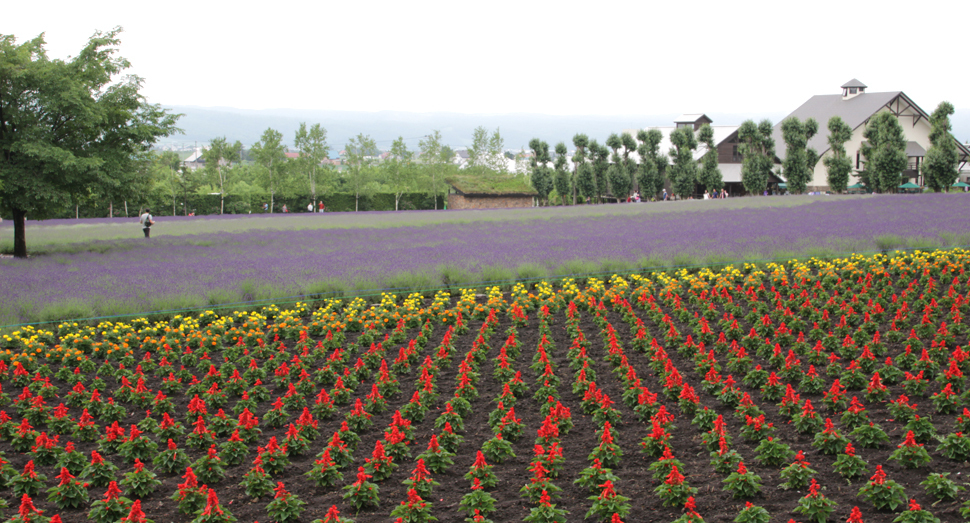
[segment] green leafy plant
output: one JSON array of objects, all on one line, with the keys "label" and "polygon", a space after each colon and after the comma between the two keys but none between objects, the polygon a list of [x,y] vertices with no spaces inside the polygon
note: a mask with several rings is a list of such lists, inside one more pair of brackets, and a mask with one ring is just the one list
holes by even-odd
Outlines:
[{"label": "green leafy plant", "polygon": [[296,495],[288,492],[282,482],[277,482],[274,499],[267,506],[267,512],[274,522],[279,523],[287,523],[297,521],[300,515],[305,509],[306,503]]},{"label": "green leafy plant", "polygon": [[735,518],[733,523],[768,523],[770,520],[770,515],[767,510],[760,506],[754,505],[750,502],[746,502],[745,508],[743,508]]},{"label": "green leafy plant", "polygon": [[524,521],[530,523],[567,523],[566,515],[570,514],[566,510],[557,508],[555,504],[552,504],[549,496],[546,491],[542,491],[539,501],[538,506],[531,508],[529,515],[524,518]]},{"label": "green leafy plant", "polygon": [[829,499],[820,492],[820,488],[814,478],[813,478],[807,495],[798,500],[798,506],[793,510],[804,515],[809,519],[818,523],[823,523],[827,520],[829,515],[834,511],[836,505],[835,501]]},{"label": "green leafy plant", "polygon": [[866,471],[867,465],[865,461],[855,454],[854,448],[850,442],[846,446],[844,452],[838,456],[833,465],[833,469],[845,479],[850,480],[863,475]]},{"label": "green leafy plant", "polygon": [[[216,493],[213,489],[208,488],[206,493],[205,506],[196,513],[196,517],[192,521],[192,523],[234,523],[236,519],[227,508],[219,503]],[[138,504],[139,500],[134,503]]]},{"label": "green leafy plant", "polygon": [[129,495],[135,499],[146,497],[152,493],[161,483],[153,472],[146,470],[143,463],[136,457],[133,471],[125,474],[121,484]]},{"label": "green leafy plant", "polygon": [[112,481],[108,486],[108,488],[103,499],[95,501],[88,512],[88,518],[95,523],[115,523],[129,513],[132,502],[130,499],[121,496],[121,491],[116,482]]},{"label": "green leafy plant", "polygon": [[764,466],[777,467],[791,460],[794,454],[788,445],[769,436],[760,442],[756,449],[757,454],[756,459]]},{"label": "green leafy plant", "polygon": [[880,426],[870,421],[868,424],[863,424],[855,428],[850,434],[855,441],[864,448],[877,448],[885,443],[889,443],[889,438]]},{"label": "green leafy plant", "polygon": [[893,520],[894,523],[940,523],[940,520],[928,511],[922,509],[920,505],[914,500],[910,500],[909,506],[909,510],[902,512],[898,517]]},{"label": "green leafy plant", "polygon": [[661,499],[664,506],[677,506],[686,503],[688,498],[696,494],[697,489],[692,487],[685,481],[685,477],[681,474],[675,465],[670,473],[662,484],[657,487],[654,491]]},{"label": "green leafy plant", "polygon": [[944,455],[948,459],[956,461],[965,461],[970,459],[970,437],[962,432],[951,433],[944,437],[937,449],[937,451]]},{"label": "green leafy plant", "polygon": [[913,431],[908,431],[905,438],[904,442],[890,455],[889,460],[898,462],[906,468],[917,468],[930,462],[931,458],[923,445],[916,442]]},{"label": "green leafy plant", "polygon": [[372,476],[368,475],[363,467],[359,467],[356,481],[352,484],[348,485],[343,488],[346,492],[342,499],[349,500],[358,514],[362,508],[374,506],[378,506],[379,500],[379,489],[377,485],[368,481]]},{"label": "green leafy plant", "polygon": [[273,485],[268,474],[262,467],[262,460],[260,456],[257,456],[251,469],[244,475],[240,485],[244,488],[246,495],[254,499],[269,495],[273,490]]},{"label": "green leafy plant", "polygon": [[482,452],[478,450],[475,461],[470,468],[468,473],[465,474],[465,479],[471,481],[476,478],[480,480],[482,487],[487,488],[491,488],[497,486],[498,480],[493,471],[493,466],[487,463]]},{"label": "green leafy plant", "polygon": [[731,473],[723,482],[725,486],[723,490],[732,492],[734,498],[748,498],[753,496],[760,492],[761,488],[761,477],[749,471],[741,460],[736,471]]},{"label": "green leafy plant", "polygon": [[88,493],[85,484],[76,480],[74,476],[69,472],[67,468],[61,468],[61,473],[55,478],[61,480],[58,485],[47,489],[48,497],[48,501],[53,502],[59,509],[63,510],[76,508],[87,504],[89,499]]},{"label": "green leafy plant", "polygon": [[594,502],[584,518],[588,519],[591,517],[597,518],[601,521],[607,521],[612,519],[613,515],[617,514],[621,517],[625,517],[632,508],[627,497],[617,494],[612,481],[607,480],[604,484],[598,486],[603,489],[599,495],[587,498]]},{"label": "green leafy plant", "polygon": [[459,504],[460,508],[466,512],[470,518],[477,514],[485,516],[495,511],[494,505],[497,500],[483,489],[476,477],[473,483],[471,492],[464,495]]},{"label": "green leafy plant", "polygon": [[818,472],[809,467],[810,463],[806,461],[802,451],[798,451],[792,463],[781,471],[781,478],[786,480],[778,487],[787,490],[796,490],[801,489],[808,485],[810,480],[815,481],[812,477]]},{"label": "green leafy plant", "polygon": [[941,501],[951,501],[957,498],[958,492],[965,491],[965,487],[958,485],[947,477],[951,474],[950,473],[930,473],[924,481],[919,483],[924,487],[928,494]]},{"label": "green leafy plant", "polygon": [[867,484],[860,489],[858,495],[864,498],[871,503],[878,510],[896,510],[897,507],[906,503],[907,497],[903,487],[893,480],[888,479],[881,465],[877,465],[875,473]]}]

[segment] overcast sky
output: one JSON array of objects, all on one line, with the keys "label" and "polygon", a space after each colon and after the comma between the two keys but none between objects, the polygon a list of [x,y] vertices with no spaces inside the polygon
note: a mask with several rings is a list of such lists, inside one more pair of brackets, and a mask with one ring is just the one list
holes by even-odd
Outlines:
[{"label": "overcast sky", "polygon": [[132,71],[145,79],[143,92],[152,103],[261,109],[280,108],[334,110],[487,113],[521,112],[572,115],[660,114],[688,112],[755,113],[790,112],[813,94],[838,93],[840,84],[857,77],[873,91],[903,90],[927,112],[946,99],[959,108],[970,108],[965,31],[970,5],[966,0],[879,1],[640,1],[596,3],[494,0],[487,2],[424,1],[224,2],[171,0],[163,2],[103,1],[95,3],[71,1],[10,2],[4,7],[0,33],[13,34],[22,41],[45,32],[49,56],[63,58],[77,53],[94,31],[123,26],[120,54],[132,62]]}]

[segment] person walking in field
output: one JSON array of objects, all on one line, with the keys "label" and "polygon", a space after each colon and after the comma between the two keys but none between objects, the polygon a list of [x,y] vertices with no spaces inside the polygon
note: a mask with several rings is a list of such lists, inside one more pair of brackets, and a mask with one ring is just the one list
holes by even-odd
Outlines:
[{"label": "person walking in field", "polygon": [[319,207],[318,205],[319,211],[317,212],[322,213],[325,211],[325,206],[322,200],[320,201],[319,202]]},{"label": "person walking in field", "polygon": [[312,213],[313,211],[313,204],[312,202],[308,204],[307,211],[308,213]]},{"label": "person walking in field", "polygon": [[155,223],[151,214],[150,209],[146,208],[144,213],[139,217],[139,222],[142,226],[145,238],[150,238],[150,227]]}]

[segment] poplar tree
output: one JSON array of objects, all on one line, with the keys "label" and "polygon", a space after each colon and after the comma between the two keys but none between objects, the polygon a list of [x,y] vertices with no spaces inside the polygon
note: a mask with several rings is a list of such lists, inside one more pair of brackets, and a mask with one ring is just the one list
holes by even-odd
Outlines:
[{"label": "poplar tree", "polygon": [[626,166],[623,162],[618,150],[623,146],[623,142],[618,134],[614,133],[607,138],[606,146],[612,149],[611,162],[607,170],[608,191],[619,201],[622,201],[623,195],[628,194],[631,186],[629,174],[626,171]]},{"label": "poplar tree", "polygon": [[530,158],[531,181],[532,186],[537,192],[540,203],[545,200],[548,205],[548,197],[553,187],[553,180],[547,164],[551,160],[548,143],[534,137],[528,144],[534,155]]},{"label": "poplar tree", "polygon": [[781,129],[786,146],[786,157],[783,163],[783,171],[789,191],[793,194],[800,194],[805,192],[808,184],[813,178],[814,167],[817,162],[818,154],[814,149],[807,147],[808,141],[818,133],[818,124],[814,118],[810,118],[803,122],[796,117],[790,117],[782,122]]},{"label": "poplar tree", "polygon": [[706,151],[702,159],[702,167],[699,176],[700,183],[708,192],[715,193],[720,191],[723,186],[723,178],[718,166],[717,150],[714,141],[713,129],[708,124],[704,124],[699,131],[698,141],[706,146]]},{"label": "poplar tree", "polygon": [[852,162],[845,149],[845,143],[852,138],[852,129],[837,115],[830,118],[827,125],[829,131],[828,142],[831,152],[830,156],[825,157],[824,161],[827,171],[827,180],[830,190],[840,193],[846,191],[852,167]]},{"label": "poplar tree", "polygon": [[866,184],[879,193],[894,192],[900,184],[902,172],[906,169],[908,161],[905,151],[906,141],[903,130],[896,116],[884,110],[871,119],[863,135],[867,141],[862,146],[862,153],[866,159],[865,171],[863,173]]},{"label": "poplar tree", "polygon": [[738,131],[739,145],[739,152],[743,155],[742,170],[742,183],[748,193],[753,194],[761,194],[766,190],[774,164],[775,150],[772,135],[773,127],[770,120],[766,119],[757,124],[752,120],[744,121]]},{"label": "poplar tree", "polygon": [[369,181],[369,173],[368,168],[373,158],[378,152],[375,141],[368,135],[360,134],[356,137],[351,139],[345,147],[348,167],[348,180],[355,194],[355,212],[359,211],[359,198],[364,191]]},{"label": "poplar tree", "polygon": [[950,132],[951,126],[949,118],[954,112],[954,106],[945,101],[940,103],[936,110],[932,114],[930,120],[932,127],[930,135],[931,146],[921,167],[925,182],[931,189],[938,192],[946,190],[955,183],[959,175],[958,167],[959,155],[952,136]]},{"label": "poplar tree", "polygon": [[663,172],[668,160],[658,149],[663,137],[662,133],[656,129],[638,131],[637,138],[639,145],[637,150],[640,161],[637,180],[640,187],[641,196],[645,199],[651,199],[656,197],[663,187]]},{"label": "poplar tree", "polygon": [[554,160],[555,178],[555,184],[556,190],[560,197],[562,205],[566,206],[568,193],[572,190],[572,186],[569,173],[566,168],[568,151],[565,142],[558,142],[555,147],[555,152],[556,156]]},{"label": "poplar tree", "polygon": [[573,205],[577,205],[577,193],[580,183],[580,172],[581,166],[585,165],[586,161],[586,150],[590,141],[585,134],[576,134],[573,138],[573,144],[576,148],[576,152],[572,158],[574,165],[572,185],[572,201]]},{"label": "poplar tree", "polygon": [[673,147],[668,151],[673,161],[671,168],[671,177],[674,193],[683,198],[687,198],[693,195],[698,173],[697,163],[694,159],[693,154],[697,147],[698,143],[692,127],[681,127],[673,131],[669,137]]}]

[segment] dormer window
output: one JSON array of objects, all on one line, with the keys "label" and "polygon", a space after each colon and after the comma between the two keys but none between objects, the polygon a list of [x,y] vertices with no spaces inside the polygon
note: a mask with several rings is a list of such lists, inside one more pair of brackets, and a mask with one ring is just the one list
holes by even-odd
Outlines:
[{"label": "dormer window", "polygon": [[849,94],[858,94],[858,88],[856,87],[853,87],[849,88]]}]

